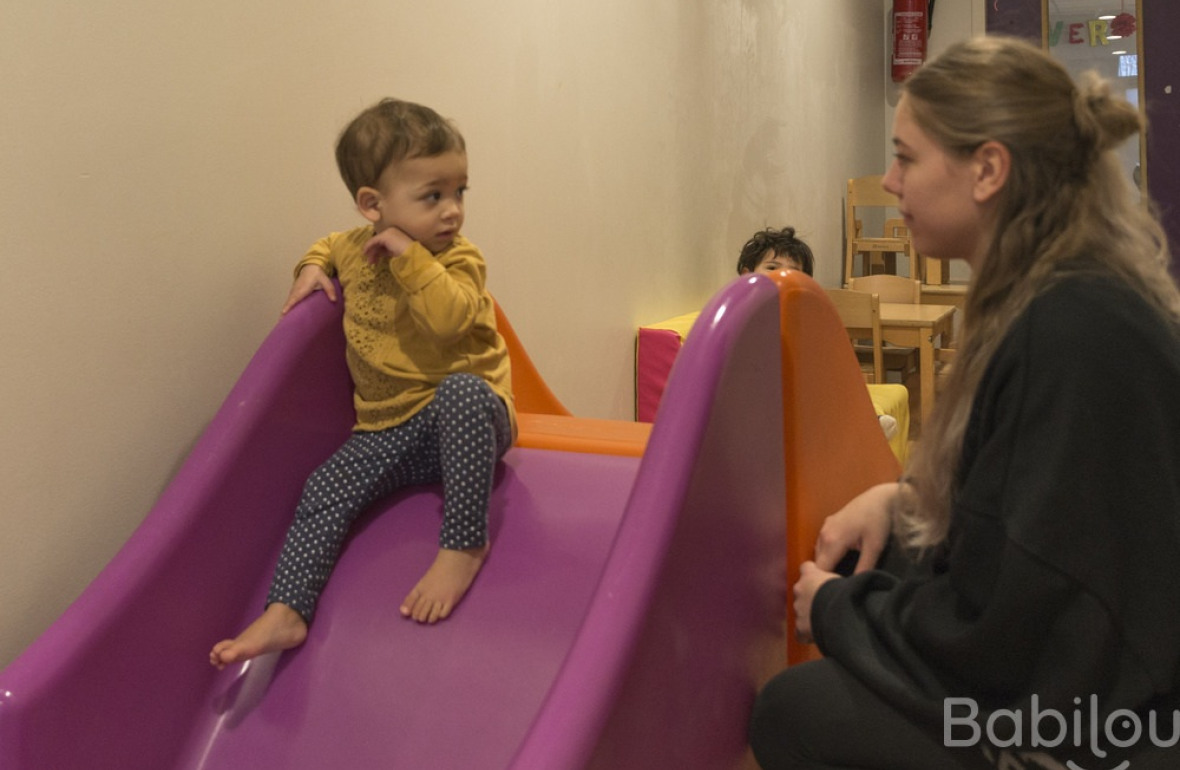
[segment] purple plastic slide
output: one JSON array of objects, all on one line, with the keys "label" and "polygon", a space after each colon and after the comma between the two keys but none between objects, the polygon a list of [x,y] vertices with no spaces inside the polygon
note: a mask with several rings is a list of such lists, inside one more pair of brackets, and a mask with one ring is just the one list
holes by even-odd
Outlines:
[{"label": "purple plastic slide", "polygon": [[496,479],[490,516],[493,546],[488,562],[455,615],[434,627],[401,619],[396,606],[433,558],[441,515],[440,490],[427,486],[397,493],[360,519],[324,594],[308,640],[296,650],[218,672],[206,662],[211,643],[235,633],[260,611],[278,549],[305,477],[345,439],[353,419],[338,308],[319,296],[300,304],[268,337],[166,492],[121,551],[62,617],[0,675],[0,765],[4,770],[294,768],[388,769],[730,768],[746,762],[745,727],[757,686],[782,663],[785,594],[783,453],[777,290],[769,279],[738,278],[708,303],[677,361],[643,459],[513,448]]}]

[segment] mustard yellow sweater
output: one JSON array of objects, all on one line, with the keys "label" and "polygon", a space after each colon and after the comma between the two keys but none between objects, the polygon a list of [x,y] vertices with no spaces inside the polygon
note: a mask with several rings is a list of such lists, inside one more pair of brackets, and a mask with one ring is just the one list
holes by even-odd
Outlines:
[{"label": "mustard yellow sweater", "polygon": [[370,265],[361,248],[374,235],[371,225],[332,234],[318,241],[296,266],[296,274],[307,264],[315,264],[339,279],[344,291],[344,329],[347,342],[347,361],[353,381],[358,431],[377,431],[403,423],[431,402],[436,387],[446,375],[464,372],[482,377],[505,402],[514,430],[516,423],[507,346],[496,330],[493,301],[485,286],[486,266],[480,251],[462,236],[457,236],[451,247],[436,256],[416,241],[402,256]]}]

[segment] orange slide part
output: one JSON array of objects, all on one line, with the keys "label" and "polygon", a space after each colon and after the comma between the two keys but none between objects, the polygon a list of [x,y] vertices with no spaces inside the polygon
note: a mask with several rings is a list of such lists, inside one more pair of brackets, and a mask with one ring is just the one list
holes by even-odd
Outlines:
[{"label": "orange slide part", "polygon": [[517,412],[518,434],[515,446],[530,448],[639,457],[643,454],[652,426],[648,423],[574,417],[548,387],[528,355],[498,302],[495,306],[497,329],[507,345],[512,368],[512,382]]},{"label": "orange slide part", "polygon": [[[873,484],[896,480],[902,470],[882,431],[846,332],[824,289],[799,270],[769,276],[779,287],[787,531],[787,589],[798,579],[801,564],[813,557],[814,546],[823,520]],[[497,325],[511,356],[519,431],[516,446],[604,454],[641,456],[652,424],[573,417],[550,390],[528,356],[502,310],[497,306]],[[788,665],[821,657],[817,646],[796,641],[794,613],[789,589],[786,609]]]},{"label": "orange slide part", "polygon": [[[882,432],[846,332],[832,304],[821,287],[801,271],[786,271],[769,277],[779,285],[783,382],[784,447],[786,484],[788,590],[797,581],[801,564],[813,557],[814,546],[823,520],[874,484],[896,480],[902,471]],[[791,591],[787,590],[787,651],[788,665],[821,657],[817,646],[796,641]]]}]

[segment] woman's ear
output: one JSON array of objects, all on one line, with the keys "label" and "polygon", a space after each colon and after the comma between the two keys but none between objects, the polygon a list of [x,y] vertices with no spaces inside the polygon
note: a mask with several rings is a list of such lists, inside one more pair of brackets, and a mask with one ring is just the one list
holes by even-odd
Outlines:
[{"label": "woman's ear", "polygon": [[366,186],[358,189],[355,199],[357,209],[366,219],[375,224],[380,220],[382,215],[381,206],[382,197],[379,191],[371,187]]},{"label": "woman's ear", "polygon": [[986,203],[1003,189],[1009,176],[1011,164],[1011,154],[1007,147],[1001,143],[993,140],[985,142],[976,149],[972,157],[975,174],[973,194],[976,203]]}]

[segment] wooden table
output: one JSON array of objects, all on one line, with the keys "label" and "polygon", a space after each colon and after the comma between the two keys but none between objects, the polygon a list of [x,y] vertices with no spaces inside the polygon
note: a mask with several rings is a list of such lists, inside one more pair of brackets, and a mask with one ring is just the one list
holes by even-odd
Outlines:
[{"label": "wooden table", "polygon": [[959,308],[964,306],[967,289],[967,284],[959,283],[948,283],[939,285],[921,284],[921,304],[953,305]]},{"label": "wooden table", "polygon": [[955,307],[947,305],[880,303],[880,316],[883,340],[896,345],[919,348],[920,400],[920,415],[924,424],[933,407],[935,391],[935,349],[934,338],[939,338],[941,347],[949,347],[953,340]]}]

